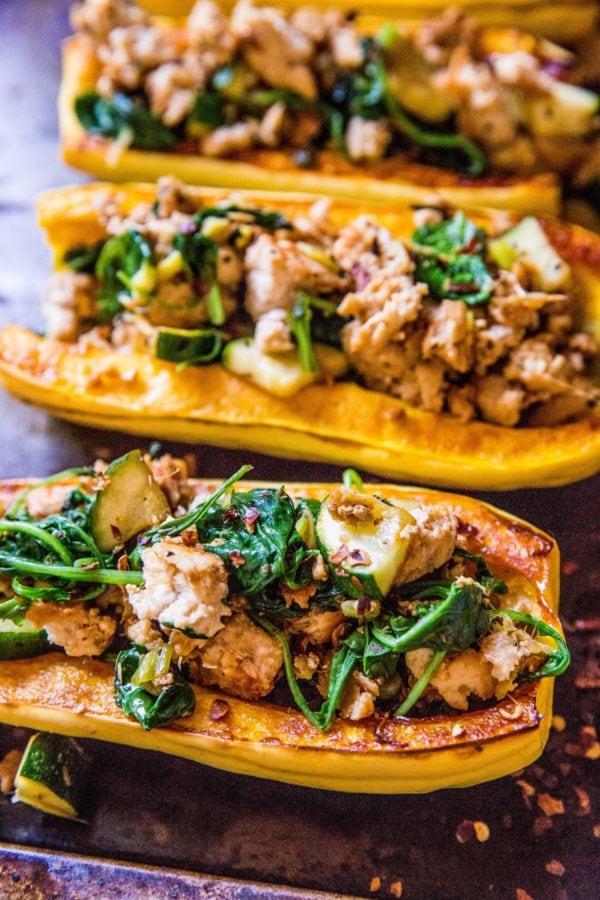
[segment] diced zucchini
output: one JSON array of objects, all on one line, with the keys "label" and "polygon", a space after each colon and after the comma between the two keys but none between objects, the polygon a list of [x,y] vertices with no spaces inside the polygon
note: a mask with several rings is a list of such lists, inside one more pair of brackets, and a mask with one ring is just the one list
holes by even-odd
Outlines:
[{"label": "diced zucchini", "polygon": [[28,622],[18,625],[9,620],[0,620],[0,660],[7,660],[33,657],[44,653],[50,646],[44,629],[34,629]]},{"label": "diced zucchini", "polygon": [[551,93],[531,98],[527,106],[528,123],[531,130],[537,137],[552,138],[580,138],[592,132],[593,120],[598,112],[600,101],[599,95],[589,90],[556,80],[553,84]]},{"label": "diced zucchini", "polygon": [[338,582],[348,596],[354,597],[360,594],[379,599],[386,596],[392,586],[395,577],[405,558],[410,538],[402,534],[407,525],[416,523],[414,518],[407,509],[389,504],[367,495],[373,507],[372,521],[355,523],[340,520],[333,517],[327,501],[323,502],[317,521],[317,534],[321,550],[338,577]]},{"label": "diced zucchini", "polygon": [[537,219],[533,217],[526,217],[520,223],[500,237],[489,242],[488,251],[491,257],[503,268],[510,268],[518,259],[522,259],[527,265],[532,275],[537,289],[549,292],[563,291],[568,285],[571,278],[571,268],[556,252]]},{"label": "diced zucchini", "polygon": [[393,97],[400,106],[416,117],[431,124],[441,124],[454,112],[454,105],[448,92],[438,89],[433,78],[434,71],[409,41],[398,36],[386,53],[388,85]]},{"label": "diced zucchini", "polygon": [[86,785],[85,776],[88,764],[80,745],[70,738],[59,735],[38,733],[32,736],[27,745],[16,775],[14,801],[25,803],[52,815],[74,819],[80,816],[81,801]]},{"label": "diced zucchini", "polygon": [[170,515],[170,508],[166,496],[156,482],[150,470],[144,461],[139,450],[135,450],[113,461],[108,467],[105,473],[106,485],[97,495],[91,509],[91,528],[94,539],[102,552],[109,552],[135,535],[161,522]]},{"label": "diced zucchini", "polygon": [[[318,374],[302,370],[296,350],[278,354],[265,354],[257,347],[253,338],[241,338],[227,343],[222,354],[222,363],[228,371],[247,378],[258,386],[276,396],[288,397],[315,380]],[[342,352],[335,348],[316,343],[313,348],[322,375],[333,378],[340,378],[346,373],[348,366],[347,361]]]}]

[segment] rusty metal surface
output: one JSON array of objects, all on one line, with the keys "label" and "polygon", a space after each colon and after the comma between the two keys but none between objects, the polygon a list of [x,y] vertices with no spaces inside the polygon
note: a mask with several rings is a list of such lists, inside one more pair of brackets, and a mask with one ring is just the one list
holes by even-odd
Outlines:
[{"label": "rusty metal surface", "polygon": [[176,900],[263,900],[309,900],[321,898],[344,900],[344,895],[303,891],[257,883],[244,883],[228,879],[212,878],[187,872],[126,864],[112,861],[95,860],[71,854],[56,855],[41,851],[33,851],[28,848],[0,844],[0,896],[6,900],[88,900],[93,892],[94,900],[163,900],[167,897]]},{"label": "rusty metal surface", "polygon": [[[536,900],[586,900],[600,896],[600,749],[595,730],[600,727],[600,527],[599,523],[600,477],[564,489],[478,495],[554,533],[563,551],[562,611],[574,657],[573,667],[557,684],[555,711],[562,717],[541,760],[519,776],[471,789],[418,797],[374,797],[323,792],[231,775],[153,753],[86,741],[94,766],[85,824],[55,819],[0,797],[0,841],[53,850],[52,857],[4,856],[0,870],[0,897],[269,896],[265,883],[369,897],[401,896],[414,900],[479,900],[483,897],[528,900],[518,889]],[[0,0],[1,67],[0,82],[0,320],[39,326],[38,297],[47,269],[47,254],[35,225],[30,201],[37,190],[82,178],[64,168],[57,160],[54,104],[58,78],[58,44],[67,31],[66,0]],[[131,438],[68,426],[0,395],[1,446],[0,477],[46,474],[74,463],[89,463],[103,447],[112,455],[132,447]],[[238,452],[195,447],[201,475],[223,477],[248,460],[257,478],[280,480],[332,480],[340,476],[337,467],[284,461]],[[146,893],[119,893],[131,870],[84,860],[71,867],[65,853],[173,867],[203,876],[172,874],[164,892],[152,872],[141,876]],[[26,742],[27,733],[0,727],[0,753]],[[73,871],[88,872],[88,893],[74,894]],[[272,897],[292,896],[291,890],[273,888]],[[8,893],[19,888],[11,873],[22,876],[21,893]]]}]

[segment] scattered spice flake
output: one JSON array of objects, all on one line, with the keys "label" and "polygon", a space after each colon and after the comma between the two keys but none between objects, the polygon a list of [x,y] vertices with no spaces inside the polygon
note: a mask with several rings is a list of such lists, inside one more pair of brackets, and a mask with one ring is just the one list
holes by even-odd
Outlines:
[{"label": "scattered spice flake", "polygon": [[566,728],[567,724],[566,720],[563,716],[559,715],[554,715],[552,718],[552,727],[555,731],[559,733],[563,732]]},{"label": "scattered spice flake", "polygon": [[475,836],[478,842],[485,842],[489,839],[490,835],[490,830],[488,824],[480,820],[473,821],[473,827],[475,832]]},{"label": "scattered spice flake", "polygon": [[571,575],[577,572],[580,568],[579,564],[575,561],[569,560],[565,560],[562,564],[562,573],[567,576]]},{"label": "scattered spice flake", "polygon": [[553,797],[549,794],[545,793],[540,793],[537,798],[538,805],[544,814],[550,817],[557,815],[561,815],[565,813],[564,803],[561,799]]},{"label": "scattered spice flake", "polygon": [[589,795],[587,791],[581,787],[575,786],[574,790],[578,798],[579,808],[576,815],[583,816],[590,814],[591,810],[591,803]]},{"label": "scattered spice flake", "polygon": [[379,891],[381,887],[381,878],[378,876],[374,876],[371,880],[370,884],[370,888],[369,888],[372,893]]},{"label": "scattered spice flake", "polygon": [[522,793],[522,797],[524,802],[526,806],[530,809],[532,808],[532,802],[530,798],[535,795],[536,791],[533,785],[523,779],[519,779],[516,783],[520,788]]},{"label": "scattered spice flake", "polygon": [[458,826],[455,833],[456,840],[461,844],[469,842],[475,838],[475,829],[473,821],[469,820],[463,820]]},{"label": "scattered spice flake", "polygon": [[255,527],[256,522],[259,516],[259,510],[255,507],[250,507],[246,512],[242,518],[242,520],[250,533],[254,533]]},{"label": "scattered spice flake", "polygon": [[348,546],[342,543],[335,553],[329,557],[329,562],[335,565],[341,562],[348,557]]},{"label": "scattered spice flake", "polygon": [[181,538],[184,545],[189,546],[195,546],[198,541],[198,533],[195,525],[184,530],[181,534]]},{"label": "scattered spice flake", "polygon": [[532,831],[535,837],[541,837],[546,831],[552,830],[553,826],[552,819],[544,815],[535,818],[532,827]]},{"label": "scattered spice flake", "polygon": [[209,718],[213,721],[218,721],[226,717],[230,710],[229,704],[224,700],[220,699],[216,699],[211,702],[209,713]]},{"label": "scattered spice flake", "polygon": [[128,571],[130,568],[129,564],[129,560],[127,554],[122,554],[124,555],[120,556],[117,562],[117,570],[122,571]]},{"label": "scattered spice flake", "polygon": [[372,561],[370,555],[365,551],[359,548],[355,548],[349,552],[349,556],[353,563],[358,564],[365,566],[369,566]]},{"label": "scattered spice flake", "polygon": [[394,897],[398,898],[402,897],[403,893],[403,881],[399,880],[390,884],[390,892]]},{"label": "scattered spice flake", "polygon": [[0,793],[5,794],[10,794],[14,789],[14,782],[19,765],[23,755],[23,751],[18,749],[12,749],[6,753],[0,761]]},{"label": "scattered spice flake", "polygon": [[232,565],[236,568],[242,567],[245,563],[245,559],[243,555],[237,550],[232,550],[230,554],[230,558]]},{"label": "scattered spice flake", "polygon": [[565,868],[563,864],[559,861],[555,859],[551,859],[545,866],[546,871],[550,874],[558,877],[562,877],[565,872]]},{"label": "scattered spice flake", "polygon": [[592,831],[593,834],[595,838],[600,839],[600,823],[598,823],[593,826]]},{"label": "scattered spice flake", "polygon": [[521,888],[516,888],[516,900],[535,900],[528,892]]},{"label": "scattered spice flake", "polygon": [[510,813],[506,813],[508,814],[503,815],[502,822],[504,828],[508,829],[512,827],[512,816]]}]

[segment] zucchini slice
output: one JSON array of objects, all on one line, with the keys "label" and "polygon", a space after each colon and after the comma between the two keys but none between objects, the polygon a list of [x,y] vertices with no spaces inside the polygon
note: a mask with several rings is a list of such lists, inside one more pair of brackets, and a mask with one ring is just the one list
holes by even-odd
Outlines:
[{"label": "zucchini slice", "polygon": [[33,657],[45,652],[49,647],[48,639],[44,629],[34,629],[28,622],[18,625],[9,620],[0,620],[0,660],[9,660]]},{"label": "zucchini slice", "polygon": [[104,475],[106,486],[97,494],[91,510],[91,523],[92,533],[100,550],[104,552],[111,552],[117,545],[125,543],[131,537],[148,528],[158,524],[170,515],[170,508],[165,495],[156,482],[150,470],[142,458],[140,452],[136,450],[121,457],[108,466]]},{"label": "zucchini slice", "polygon": [[21,761],[15,780],[15,788],[14,801],[24,803],[52,815],[73,819],[79,818],[82,796],[85,785],[84,775],[87,769],[87,761],[81,748],[73,739],[54,734],[37,733],[30,738]]}]

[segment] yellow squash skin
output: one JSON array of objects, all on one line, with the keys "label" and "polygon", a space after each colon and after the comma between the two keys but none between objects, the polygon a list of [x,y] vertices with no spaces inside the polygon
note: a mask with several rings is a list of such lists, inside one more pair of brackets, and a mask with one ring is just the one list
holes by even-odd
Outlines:
[{"label": "yellow squash skin", "polygon": [[[520,28],[534,32],[554,40],[569,43],[588,36],[598,18],[598,8],[594,0],[563,0],[557,2],[543,0],[461,0],[459,7],[483,25],[513,25],[517,23]],[[439,15],[451,4],[446,0],[364,0],[360,5],[361,12],[413,23]],[[186,16],[194,4],[194,0],[138,0],[141,5],[154,15]],[[305,0],[279,0],[277,6],[286,10],[309,5]],[[328,7],[354,10],[357,6],[350,0],[327,0]],[[257,5],[275,5],[272,0],[255,0]],[[227,9],[235,5],[234,0],[226,0],[220,4]]]},{"label": "yellow squash skin", "polygon": [[[326,735],[316,730],[298,711],[237,699],[212,690],[195,688],[197,704],[194,714],[165,727],[147,732],[120,712],[113,700],[112,666],[98,660],[67,657],[58,652],[27,660],[0,662],[0,721],[7,724],[161,751],[228,771],[322,789],[364,793],[422,793],[444,788],[465,787],[504,776],[534,761],[543,751],[549,732],[552,708],[553,679],[521,685],[508,697],[485,710],[419,720],[372,719],[357,723],[338,720]],[[539,604],[541,617],[560,631],[557,615],[559,595],[559,552],[551,537],[525,522],[471,498],[429,490],[405,488],[392,485],[367,485],[365,489],[392,500],[447,506],[457,516],[471,550],[484,552],[489,563],[514,587]],[[334,485],[285,485],[291,495],[323,498]],[[211,705],[215,699],[225,700],[230,708],[226,717],[215,722],[210,718]],[[23,484],[3,484],[0,497],[6,506]],[[243,490],[258,485],[244,482]]]},{"label": "yellow squash skin", "polygon": [[[283,456],[352,465],[395,479],[473,489],[507,489],[565,484],[589,476],[600,469],[600,414],[564,426],[511,429],[482,422],[462,423],[455,418],[414,409],[399,399],[347,382],[310,385],[288,399],[277,398],[215,364],[178,371],[175,365],[145,355],[90,348],[82,353],[74,345],[47,340],[23,328],[9,326],[0,331],[0,377],[11,392],[61,418],[89,426],[111,428],[152,437],[243,448]],[[104,235],[97,216],[97,203],[110,198],[124,211],[155,197],[153,185],[89,185],[49,192],[40,199],[39,214],[58,262],[67,248],[82,241],[91,243]],[[600,238],[579,228],[550,221],[544,226],[557,249],[573,265],[580,287],[584,319],[600,338]],[[340,225],[366,212],[400,236],[412,233],[412,211],[338,201],[331,208],[332,224]],[[310,197],[250,194],[243,201],[278,209],[292,217],[308,209]],[[225,197],[223,190],[194,189],[190,196],[211,203]],[[475,214],[475,221],[488,226],[500,217],[506,227],[514,220],[505,213]]]},{"label": "yellow squash skin", "polygon": [[[351,163],[333,152],[324,152],[321,157],[321,171],[310,171],[291,166],[289,154],[275,150],[246,151],[235,160],[217,159],[191,154],[126,149],[115,155],[115,142],[86,133],[74,113],[74,100],[80,93],[94,89],[98,74],[98,66],[89,42],[85,35],[76,35],[66,40],[63,49],[63,77],[59,94],[59,115],[62,154],[66,162],[99,178],[120,182],[132,180],[155,180],[166,173],[191,184],[274,191],[299,191],[380,203],[434,205],[442,201],[457,206],[485,206],[541,214],[557,214],[560,202],[559,178],[548,172],[526,178],[493,176],[471,179],[453,172],[404,160],[388,160],[373,166],[368,173],[364,165]],[[374,23],[370,22],[367,30],[373,30]]]}]

